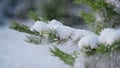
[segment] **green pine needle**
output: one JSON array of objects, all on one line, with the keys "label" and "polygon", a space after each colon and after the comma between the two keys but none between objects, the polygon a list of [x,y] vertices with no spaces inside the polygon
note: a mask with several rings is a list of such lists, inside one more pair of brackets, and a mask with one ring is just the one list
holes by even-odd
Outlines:
[{"label": "green pine needle", "polygon": [[42,40],[40,36],[26,36],[27,38],[25,41],[29,43],[32,43],[38,45],[42,43]]},{"label": "green pine needle", "polygon": [[69,65],[73,66],[75,61],[75,58],[71,57],[73,56],[60,50],[59,48],[55,47],[53,48],[55,49],[51,49],[50,47],[50,51],[54,56],[58,57],[63,61],[65,61],[63,62]]},{"label": "green pine needle", "polygon": [[105,54],[110,53],[116,51],[120,51],[120,42],[116,42],[111,45],[101,44],[99,44],[97,48],[92,49],[92,48],[88,46],[89,47],[82,47],[84,48],[80,51],[82,51],[86,54],[85,55],[89,57],[90,56],[97,54]]},{"label": "green pine needle", "polygon": [[17,31],[26,33],[38,36],[39,34],[39,32],[35,31],[31,31],[29,26],[22,24],[20,24],[14,21],[10,27],[10,29],[17,30]]}]

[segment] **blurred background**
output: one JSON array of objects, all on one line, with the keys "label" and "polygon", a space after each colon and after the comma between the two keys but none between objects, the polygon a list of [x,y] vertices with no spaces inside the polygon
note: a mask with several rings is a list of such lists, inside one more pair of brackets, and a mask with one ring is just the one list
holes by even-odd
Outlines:
[{"label": "blurred background", "polygon": [[65,25],[71,26],[75,26],[75,27],[81,24],[82,24],[83,20],[81,19],[79,15],[80,15],[80,10],[90,11],[90,9],[89,8],[79,4],[75,4],[74,1],[75,0],[0,0],[0,26],[3,26],[9,23],[10,22],[12,21],[10,20],[17,20],[23,22],[23,21],[25,22],[31,20],[28,17],[29,11],[33,11],[38,15],[41,17],[46,18],[48,20],[56,19],[56,20],[60,21]]}]

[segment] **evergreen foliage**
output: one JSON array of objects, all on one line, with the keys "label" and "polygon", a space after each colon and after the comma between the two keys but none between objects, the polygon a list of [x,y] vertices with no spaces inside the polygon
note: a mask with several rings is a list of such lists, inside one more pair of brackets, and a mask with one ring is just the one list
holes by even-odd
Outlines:
[{"label": "evergreen foliage", "polygon": [[39,34],[39,32],[35,31],[31,31],[29,27],[29,26],[22,24],[20,24],[14,21],[10,27],[10,29],[12,29],[17,30],[17,31],[26,33],[38,36]]},{"label": "evergreen foliage", "polygon": [[[28,39],[24,40],[29,43],[36,44],[37,45],[42,44],[42,42],[45,38],[47,35],[48,39],[45,40],[48,40],[48,42],[53,43],[53,42],[57,42],[59,45],[59,43],[63,43],[67,41],[69,39],[64,39],[60,38],[56,30],[52,29],[44,29],[40,32],[35,31],[31,31],[29,26],[24,25],[22,24],[23,25],[16,23],[18,22],[13,22],[13,24],[9,27],[12,29],[16,30],[20,32],[25,32],[23,33],[31,34],[29,37],[27,34],[26,38]],[[55,47],[53,48],[55,49],[50,49],[50,51],[53,55],[58,57],[67,64],[73,66],[74,62],[75,62],[75,58],[72,57],[72,55],[66,53],[60,50],[59,48]]]},{"label": "evergreen foliage", "polygon": [[57,31],[53,29],[47,28],[49,29],[44,29],[40,32],[40,36],[44,37],[44,35],[47,35],[48,37],[48,39],[50,43],[55,42],[57,42],[59,45],[59,43],[63,43],[67,41],[69,39],[65,39],[61,38],[60,37]]},{"label": "evergreen foliage", "polygon": [[59,48],[55,47],[53,48],[55,49],[51,49],[50,47],[50,51],[53,55],[54,56],[58,57],[67,64],[73,66],[75,61],[75,58],[71,57],[73,56],[60,50]]},{"label": "evergreen foliage", "polygon": [[38,45],[42,43],[42,37],[38,36],[26,36],[27,39],[25,41],[29,43],[32,43]]},{"label": "evergreen foliage", "polygon": [[31,31],[29,26],[22,24],[20,24],[14,21],[10,27],[10,29],[13,29],[18,31],[21,32],[33,35],[36,35],[34,36],[26,36],[27,38],[26,42],[29,42],[30,44],[30,42],[34,44],[39,44],[43,41],[40,41],[45,38],[45,36],[49,37],[45,40],[48,40],[48,42],[53,43],[53,42],[57,42],[58,44],[61,43],[65,43],[69,38],[68,39],[66,38],[67,39],[60,38],[56,30],[48,28],[49,29],[43,29],[42,31],[38,32],[34,30],[35,31]]},{"label": "evergreen foliage", "polygon": [[[76,3],[82,4],[88,6],[92,9],[92,11],[88,13],[87,12],[83,12],[81,13],[81,17],[83,18],[86,23],[91,25],[92,23],[92,27],[96,27],[94,29],[96,30],[94,31],[97,35],[98,34],[102,31],[101,30],[107,27],[111,27],[115,28],[114,27],[119,24],[115,24],[120,22],[118,19],[119,18],[120,20],[120,14],[118,13],[114,10],[115,8],[115,6],[106,2],[105,0],[75,0]],[[109,45],[103,44],[99,44],[98,47],[93,49],[89,47],[83,47],[82,51],[88,56],[94,55],[95,54],[100,54],[98,53],[103,54],[110,53],[110,52],[118,50],[117,51],[119,50],[120,43],[118,42],[113,43],[115,44]],[[100,13],[98,14],[104,19],[100,21],[95,20],[97,19],[95,15],[96,13]]]},{"label": "evergreen foliage", "polygon": [[103,54],[101,55],[105,54],[117,51],[120,51],[120,42],[116,42],[111,45],[101,44],[99,44],[98,47],[94,48],[88,47],[90,46],[86,47],[83,47],[82,51],[86,54],[85,55],[89,57],[90,56],[97,54]]}]

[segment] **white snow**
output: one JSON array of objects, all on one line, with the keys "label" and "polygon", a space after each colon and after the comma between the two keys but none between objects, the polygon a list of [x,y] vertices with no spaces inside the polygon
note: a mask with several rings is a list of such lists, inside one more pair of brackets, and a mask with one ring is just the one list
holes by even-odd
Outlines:
[{"label": "white snow", "polygon": [[91,46],[92,48],[97,47],[95,46],[99,43],[98,41],[99,39],[100,43],[110,44],[108,45],[110,45],[116,41],[118,41],[120,38],[119,34],[120,36],[120,31],[115,29],[107,28],[102,31],[100,35],[100,38],[97,37],[99,36],[97,36],[93,33],[89,31],[85,30],[77,29],[67,26],[64,25],[60,22],[56,20],[50,20],[52,21],[48,22],[48,25],[46,22],[38,21],[31,27],[31,30],[35,30],[40,32],[41,30],[46,29],[52,29],[56,30],[60,38],[65,39],[69,38],[70,36],[72,40],[75,41],[79,41],[78,44],[79,48],[81,48],[83,46]]},{"label": "white snow", "polygon": [[48,27],[48,28],[53,29],[57,31],[61,39],[62,37],[64,39],[69,37],[70,35],[71,37],[71,33],[72,33],[74,29],[68,26],[64,26],[61,22],[54,20],[53,20],[49,22]]},{"label": "white snow", "polygon": [[86,30],[79,29],[75,29],[73,32],[73,35],[71,37],[74,41],[79,40],[83,37],[87,35],[90,35],[95,34],[91,32]]},{"label": "white snow", "polygon": [[92,48],[96,48],[99,43],[99,39],[98,36],[94,35],[88,35],[86,36],[85,36],[82,38],[81,39],[78,43],[78,45],[80,49],[84,46],[90,46]]},{"label": "white snow", "polygon": [[74,30],[73,28],[66,26],[58,26],[56,29],[56,30],[58,33],[61,39],[62,38],[64,39],[70,37],[72,34]]},{"label": "white snow", "polygon": [[85,65],[86,62],[85,61],[86,57],[85,59],[85,56],[81,55],[82,56],[78,56],[80,57],[76,59],[74,65],[75,68],[86,68]]},{"label": "white snow", "polygon": [[64,25],[62,23],[54,19],[52,20],[48,23],[48,24],[52,26],[55,25]]},{"label": "white snow", "polygon": [[109,28],[104,29],[101,33],[99,38],[100,42],[100,43],[109,44],[110,45],[114,43],[115,42],[120,40],[120,31],[115,29]]},{"label": "white snow", "polygon": [[78,40],[83,37],[90,34],[95,34],[91,32],[86,30],[77,29],[67,26],[64,25],[60,22],[56,20],[50,20],[52,21],[48,22],[48,25],[46,22],[38,21],[31,27],[31,30],[35,30],[40,32],[41,30],[46,29],[52,29],[56,30],[58,34],[60,37],[60,38],[65,39],[69,37],[70,37],[74,40]]},{"label": "white snow", "polygon": [[48,22],[48,28],[56,30],[57,27],[58,29],[58,26],[62,26],[64,25],[60,22],[56,20],[50,20],[52,21]]},{"label": "white snow", "polygon": [[37,46],[32,44],[27,43],[24,41],[25,37],[25,34],[23,33],[18,32],[13,30],[7,29],[0,29],[0,68],[73,68],[71,67],[70,66],[63,63],[64,62],[59,59],[53,56],[52,57],[49,51],[49,46],[47,45],[41,45]]},{"label": "white snow", "polygon": [[35,30],[39,32],[43,29],[46,29],[47,27],[47,23],[42,21],[39,21],[35,22],[35,24],[33,26],[32,25],[30,29],[31,31]]},{"label": "white snow", "polygon": [[60,37],[61,38],[66,39],[64,38],[68,38],[71,34],[73,30],[74,29],[68,26],[65,26],[60,22],[56,20],[51,20],[53,21],[48,22],[48,24],[45,22],[39,21],[35,22],[35,24],[29,29],[33,31],[34,30],[38,31],[39,32],[44,29],[53,29],[57,31]]}]

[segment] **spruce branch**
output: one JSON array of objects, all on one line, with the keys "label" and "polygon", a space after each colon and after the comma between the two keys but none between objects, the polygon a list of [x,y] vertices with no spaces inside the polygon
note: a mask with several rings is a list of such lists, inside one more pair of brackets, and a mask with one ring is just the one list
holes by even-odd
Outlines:
[{"label": "spruce branch", "polygon": [[75,61],[75,58],[71,57],[73,56],[69,54],[64,52],[58,48],[56,47],[53,48],[55,49],[51,49],[50,47],[50,51],[53,55],[54,56],[59,57],[59,59],[61,59],[63,61],[65,61],[63,62],[69,65],[73,66]]},{"label": "spruce branch", "polygon": [[14,21],[10,27],[10,29],[12,29],[17,30],[17,31],[26,33],[34,35],[39,36],[39,32],[35,31],[31,31],[29,26],[22,24],[20,24]]}]

